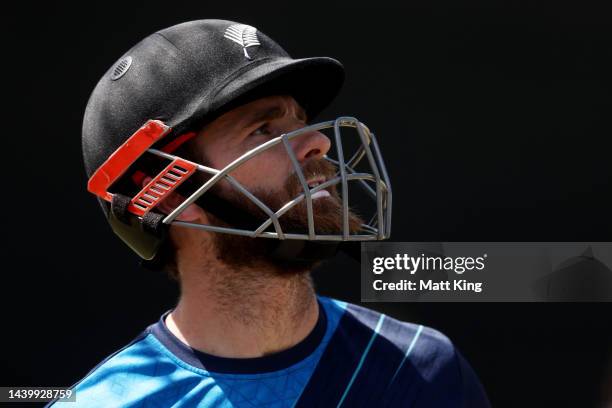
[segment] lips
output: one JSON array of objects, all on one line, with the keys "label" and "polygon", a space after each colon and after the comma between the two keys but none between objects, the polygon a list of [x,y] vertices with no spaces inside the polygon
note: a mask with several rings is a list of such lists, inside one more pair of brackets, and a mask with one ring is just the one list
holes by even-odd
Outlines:
[{"label": "lips", "polygon": [[[325,182],[326,181],[325,177],[314,177],[316,178],[309,179],[307,182],[309,188],[312,189]],[[325,197],[329,197],[331,195],[330,194],[327,190],[323,189],[318,191],[311,195],[311,198],[314,199]]]},{"label": "lips", "polygon": [[325,177],[316,177],[309,179],[307,182],[308,185],[311,189],[325,182],[326,181]]}]

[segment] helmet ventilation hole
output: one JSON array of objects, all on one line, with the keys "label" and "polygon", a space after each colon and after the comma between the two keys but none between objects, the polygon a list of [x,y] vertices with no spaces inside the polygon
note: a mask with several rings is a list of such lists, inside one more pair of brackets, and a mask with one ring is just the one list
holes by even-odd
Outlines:
[{"label": "helmet ventilation hole", "polygon": [[132,62],[132,58],[131,56],[127,56],[118,61],[118,62],[115,66],[112,71],[112,74],[110,79],[114,81],[120,78],[127,72],[130,67]]}]

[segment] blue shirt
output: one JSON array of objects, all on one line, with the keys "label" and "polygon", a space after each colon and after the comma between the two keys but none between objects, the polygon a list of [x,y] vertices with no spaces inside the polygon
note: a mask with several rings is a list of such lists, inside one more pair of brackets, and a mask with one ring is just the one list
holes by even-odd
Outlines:
[{"label": "blue shirt", "polygon": [[462,407],[477,408],[490,406],[479,380],[469,365],[446,336],[430,328],[400,321],[367,308],[318,295],[319,317],[315,327],[305,339],[289,349],[262,357],[241,359],[218,357],[192,349],[176,338],[167,328],[164,315],[129,344],[104,360],[72,388],[76,393],[76,402],[56,402],[49,405],[55,408],[98,407],[369,407]]}]

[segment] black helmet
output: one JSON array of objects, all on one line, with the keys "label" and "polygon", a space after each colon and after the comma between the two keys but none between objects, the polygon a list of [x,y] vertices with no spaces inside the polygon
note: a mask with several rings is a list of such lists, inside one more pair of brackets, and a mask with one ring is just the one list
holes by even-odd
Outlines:
[{"label": "black helmet", "polygon": [[[152,34],[131,48],[104,74],[91,95],[85,113],[83,127],[83,153],[89,179],[88,190],[98,196],[114,232],[146,261],[154,258],[163,241],[166,228],[187,205],[198,200],[217,181],[226,178],[270,217],[263,224],[254,226],[252,219],[238,208],[229,215],[232,220],[244,220],[248,228],[221,228],[192,224],[187,226],[253,237],[277,238],[284,243],[276,245],[274,251],[284,259],[310,260],[325,257],[334,252],[338,241],[380,240],[390,236],[391,188],[375,137],[366,126],[354,118],[346,117],[309,126],[280,136],[266,143],[266,148],[313,130],[334,129],[338,158],[323,157],[338,167],[338,174],[320,185],[309,187],[291,149],[287,150],[304,191],[275,213],[228,175],[231,165],[213,172],[210,180],[201,186],[171,213],[166,215],[151,210],[195,172],[209,170],[171,153],[205,123],[237,106],[266,95],[285,94],[293,96],[311,119],[329,104],[339,91],[344,78],[343,66],[337,61],[326,57],[293,59],[277,44],[252,26],[221,20],[198,20],[177,25]],[[323,189],[342,183],[342,204],[343,230],[341,235],[317,235],[314,228],[312,198],[322,197]],[[349,211],[347,187],[349,181],[356,182],[375,203],[377,211],[368,224],[361,224],[363,235],[349,232]],[[308,234],[284,232],[278,220],[288,209],[305,200],[308,210]],[[146,151],[171,162],[142,188],[142,156]],[[344,158],[340,132],[342,127],[356,129],[359,147],[351,157]],[[197,204],[214,214],[227,213],[228,202],[212,193]],[[364,156],[372,173],[354,170]],[[240,157],[243,162],[260,153],[262,149],[256,148]],[[125,192],[130,182],[131,188],[138,187],[137,191]]]},{"label": "black helmet", "polygon": [[[176,25],[157,32],[145,38],[129,50],[103,75],[91,95],[86,108],[83,125],[83,151],[88,177],[131,135],[150,119],[158,119],[173,129],[174,136],[182,133],[196,122],[219,113],[233,105],[238,100],[263,87],[276,87],[292,95],[312,117],[325,108],[338,93],[344,78],[343,66],[337,61],[326,57],[293,59],[274,41],[253,27],[225,20],[197,20]],[[173,136],[167,134],[166,140]]]},{"label": "black helmet", "polygon": [[[82,142],[85,167],[89,177],[132,135],[150,120],[159,120],[172,130],[163,136],[164,142],[174,139],[197,124],[215,117],[261,92],[281,91],[294,97],[312,118],[330,103],[341,87],[344,77],[343,67],[338,61],[325,57],[294,59],[278,44],[252,26],[224,20],[197,20],[176,25],[159,31],[145,38],[125,53],[101,78],[90,97],[85,111],[82,133]],[[116,233],[142,257],[149,258],[153,256],[158,245],[142,244],[152,238],[123,217],[121,225],[109,212],[109,203],[101,200],[102,206]]]}]

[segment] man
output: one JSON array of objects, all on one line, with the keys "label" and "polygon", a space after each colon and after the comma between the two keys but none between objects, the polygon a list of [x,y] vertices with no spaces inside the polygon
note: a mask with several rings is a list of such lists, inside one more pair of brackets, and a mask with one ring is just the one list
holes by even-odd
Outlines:
[{"label": "man", "polygon": [[[177,305],[128,345],[105,360],[74,386],[78,406],[176,406],[201,407],[224,406],[313,407],[344,406],[487,407],[488,403],[477,376],[448,339],[435,330],[402,322],[365,308],[315,294],[309,270],[336,251],[339,241],[381,240],[389,237],[391,188],[374,135],[358,120],[349,117],[312,125],[306,125],[338,93],[343,77],[341,64],[329,58],[291,59],[281,47],[253,27],[222,20],[200,20],[171,27],[149,36],[126,53],[101,79],[88,102],[83,127],[83,145],[91,192],[97,195],[114,231],[151,266],[167,269],[180,283],[181,295]],[[352,211],[366,199],[349,203],[350,187],[359,186],[375,205],[369,222]],[[345,131],[354,131],[351,137],[359,146],[353,155],[344,148]],[[357,170],[364,163],[370,171]],[[323,132],[333,130],[332,139]]]}]

